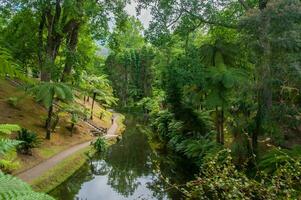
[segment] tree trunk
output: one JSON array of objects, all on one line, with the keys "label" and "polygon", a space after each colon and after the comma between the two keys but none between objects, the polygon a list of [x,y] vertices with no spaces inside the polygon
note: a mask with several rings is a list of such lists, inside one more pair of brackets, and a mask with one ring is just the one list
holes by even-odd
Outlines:
[{"label": "tree trunk", "polygon": [[73,134],[75,124],[73,122],[71,125],[71,136],[72,138]]},{"label": "tree trunk", "polygon": [[225,109],[221,108],[221,111],[217,106],[215,111],[216,115],[216,129],[217,133],[216,138],[216,142],[223,145],[224,143],[224,110]]},{"label": "tree trunk", "polygon": [[64,82],[67,80],[71,73],[72,69],[73,67],[74,69],[74,57],[76,53],[76,49],[78,41],[78,34],[80,26],[80,23],[74,20],[71,20],[66,26],[64,32],[67,32],[67,37],[66,41],[67,53],[65,64],[65,65],[62,76],[61,81]]},{"label": "tree trunk", "polygon": [[55,63],[55,61],[61,42],[62,36],[59,30],[59,26],[61,14],[61,0],[56,0],[55,8],[55,12],[53,13],[50,6],[44,11],[46,22],[48,34],[47,33],[46,52],[46,56],[45,61],[41,69],[41,81],[44,81],[49,82],[51,79],[51,72],[53,67]]},{"label": "tree trunk", "polygon": [[48,110],[48,116],[46,122],[46,139],[50,140],[51,134],[51,125],[52,117],[53,109],[53,105],[51,105]]},{"label": "tree trunk", "polygon": [[96,97],[97,94],[95,93],[93,93],[93,97],[91,111],[91,115],[90,119],[93,120],[93,114],[94,104]]},{"label": "tree trunk", "polygon": [[[258,78],[257,99],[258,103],[257,112],[255,120],[255,129],[252,135],[252,142],[253,150],[255,153],[257,152],[258,136],[263,134],[263,121],[268,117],[269,113],[268,113],[272,105],[272,93],[271,82],[270,61],[271,49],[269,40],[268,35],[270,24],[270,20],[268,16],[262,16],[262,22],[259,27],[259,35],[258,39],[262,53],[261,57],[256,67],[257,69]],[[266,7],[267,1],[265,0],[259,0],[259,7],[262,12]]]},{"label": "tree trunk", "polygon": [[38,50],[38,55],[39,67],[41,71],[43,67],[43,45],[44,47],[43,40],[43,31],[45,24],[46,18],[44,10],[42,13],[41,20],[39,25],[38,40],[39,45]]},{"label": "tree trunk", "polygon": [[216,122],[216,133],[217,131],[216,135],[217,133],[216,138],[216,142],[219,143],[221,142],[220,134],[220,130],[219,119],[220,119],[219,115],[219,111],[218,107],[216,107],[215,111],[216,117],[215,115],[216,119],[215,118]]},{"label": "tree trunk", "polygon": [[221,117],[220,122],[220,131],[221,131],[220,135],[221,139],[220,142],[223,146],[224,144],[224,109],[222,108],[220,115],[220,119]]}]

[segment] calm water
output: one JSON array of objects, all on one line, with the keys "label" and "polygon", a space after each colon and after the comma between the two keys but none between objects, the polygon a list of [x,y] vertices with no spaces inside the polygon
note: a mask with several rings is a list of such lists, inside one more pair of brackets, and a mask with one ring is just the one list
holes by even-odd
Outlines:
[{"label": "calm water", "polygon": [[49,194],[57,199],[62,200],[71,200],[75,199],[86,200],[126,200],[143,199],[147,200],[158,199],[181,199],[181,193],[171,188],[160,178],[160,174],[170,179],[173,183],[182,184],[193,177],[193,169],[187,165],[185,161],[175,155],[155,152],[151,149],[146,136],[141,130],[141,126],[138,127],[134,120],[127,120],[127,128],[120,142],[110,147],[105,156],[95,156],[91,161],[87,163],[69,179]]}]

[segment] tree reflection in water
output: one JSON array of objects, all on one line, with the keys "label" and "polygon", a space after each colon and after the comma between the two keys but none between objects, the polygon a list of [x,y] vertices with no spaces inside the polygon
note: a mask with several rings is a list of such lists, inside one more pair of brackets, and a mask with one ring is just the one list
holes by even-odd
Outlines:
[{"label": "tree reflection in water", "polygon": [[59,199],[69,200],[74,199],[117,199],[180,199],[179,193],[169,188],[156,171],[156,168],[160,170],[162,175],[169,178],[173,183],[181,184],[193,175],[190,168],[186,169],[186,162],[173,154],[161,155],[153,152],[150,147],[146,136],[138,130],[135,124],[127,124],[126,132],[120,142],[111,146],[105,156],[96,155],[75,174],[68,180],[50,194]]}]

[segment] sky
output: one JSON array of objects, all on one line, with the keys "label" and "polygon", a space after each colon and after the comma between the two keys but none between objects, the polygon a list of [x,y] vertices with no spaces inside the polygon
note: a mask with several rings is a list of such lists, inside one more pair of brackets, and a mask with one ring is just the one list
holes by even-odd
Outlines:
[{"label": "sky", "polygon": [[[147,29],[152,18],[150,12],[150,10],[146,10],[146,9],[141,10],[141,14],[138,16],[137,16],[136,11],[136,9],[137,3],[132,0],[131,4],[127,4],[127,6],[125,8],[126,11],[129,15],[134,16],[138,18],[141,22],[144,27],[144,29]],[[101,47],[100,54],[104,56],[108,56],[109,54],[109,49],[107,47],[100,45]],[[114,25],[114,22],[111,22],[109,23],[110,29],[113,29]]]},{"label": "sky", "polygon": [[147,29],[149,26],[149,22],[150,22],[152,18],[150,12],[150,10],[146,10],[144,9],[142,10],[140,15],[138,16],[137,16],[135,7],[137,6],[137,3],[132,0],[131,4],[128,4],[125,8],[126,11],[129,15],[137,17],[142,23],[145,29]]}]

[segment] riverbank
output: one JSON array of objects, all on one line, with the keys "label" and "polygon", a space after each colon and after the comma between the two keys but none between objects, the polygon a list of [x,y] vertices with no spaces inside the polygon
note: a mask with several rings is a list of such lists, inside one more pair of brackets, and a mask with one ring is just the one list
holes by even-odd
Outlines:
[{"label": "riverbank", "polygon": [[[72,148],[85,143],[90,143],[93,139],[92,131],[97,129],[94,127],[110,128],[111,124],[112,113],[107,110],[97,102],[95,102],[93,116],[93,120],[89,120],[89,123],[81,120],[76,124],[71,137],[70,129],[71,125],[70,118],[70,114],[64,112],[60,113],[60,119],[58,124],[51,136],[51,140],[45,140],[45,131],[44,124],[47,113],[46,109],[35,101],[34,98],[26,94],[22,88],[8,80],[0,79],[0,119],[1,123],[13,124],[17,124],[26,129],[35,133],[40,140],[40,145],[32,150],[30,155],[15,153],[8,158],[15,164],[7,170],[15,176],[25,174],[29,170],[35,168],[60,154],[65,152]],[[47,172],[40,174],[43,177],[34,177],[29,174],[27,175],[36,180],[25,180],[30,183],[39,191],[49,191],[64,181],[78,169],[86,160],[85,154],[90,148],[86,144],[85,149],[81,149],[73,155],[69,155],[65,158],[61,160]],[[84,101],[78,93],[76,101],[77,105],[90,109],[92,106],[92,99]],[[116,132],[120,134],[122,127],[122,119],[125,117],[121,117],[117,120],[118,126]],[[17,99],[12,104],[11,98]],[[16,135],[11,136],[16,138]]]},{"label": "riverbank", "polygon": [[69,157],[63,160],[42,175],[30,182],[30,184],[35,191],[40,192],[48,193],[49,192],[58,186],[66,180],[71,176],[87,161],[87,157],[86,153],[92,152],[92,148],[89,146],[85,148],[81,150],[80,150]]},{"label": "riverbank", "polygon": [[[30,175],[31,172],[24,172],[23,179],[28,179],[25,181],[29,182],[35,191],[43,192],[47,193],[54,189],[66,180],[71,176],[86,162],[88,158],[87,153],[90,156],[94,154],[94,151],[89,144],[90,142],[87,143],[83,143],[81,149],[80,147],[78,151],[70,149],[73,153],[70,154],[70,156],[66,155],[58,161],[55,161],[60,158],[53,158],[54,164],[50,159],[48,163],[52,163],[50,167],[46,160],[45,163],[41,163],[41,165],[44,164],[47,168],[44,172],[37,175],[32,179],[27,178],[35,175]],[[115,132],[117,139],[117,136],[121,135],[125,127],[123,123],[125,116],[116,113],[117,117],[108,132]],[[116,140],[110,139],[108,143],[110,145],[114,144]],[[41,170],[34,169],[30,170],[34,173],[38,172]],[[56,157],[60,157],[59,153]],[[61,153],[64,154],[64,152]]]},{"label": "riverbank", "polygon": [[59,200],[89,199],[93,200],[104,199],[122,199],[126,200],[139,199],[147,199],[151,200],[160,199],[179,199],[179,192],[170,187],[161,176],[166,177],[174,183],[180,185],[186,182],[188,177],[193,175],[191,169],[187,166],[185,161],[171,152],[162,153],[154,151],[150,146],[148,138],[142,129],[148,126],[139,123],[140,116],[135,117],[127,113],[126,118],[126,130],[122,135],[122,139],[117,143],[109,147],[105,155],[96,155],[91,158],[90,162],[86,162],[82,167],[69,178],[48,194]]}]

